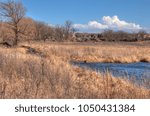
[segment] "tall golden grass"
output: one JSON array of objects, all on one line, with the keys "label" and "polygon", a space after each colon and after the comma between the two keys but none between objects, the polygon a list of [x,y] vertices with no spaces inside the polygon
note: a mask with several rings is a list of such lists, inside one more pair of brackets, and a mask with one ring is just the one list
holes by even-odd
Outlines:
[{"label": "tall golden grass", "polygon": [[76,61],[99,62],[137,62],[143,60],[149,62],[150,58],[150,51],[149,46],[143,46],[121,45],[99,44],[94,46],[89,44],[83,45],[70,43],[66,44],[54,43],[41,43],[36,42],[28,44],[26,43],[21,43],[20,46],[28,46],[36,50],[36,53],[32,52],[27,49],[22,47],[10,48],[0,48],[0,98],[54,98],[63,98],[65,99],[70,98],[74,99],[79,98],[85,99],[86,98],[104,99],[107,98],[111,99],[116,98],[133,98],[131,99],[140,98],[150,98],[150,90],[136,85],[135,83],[132,83],[126,79],[115,78],[108,72],[104,75],[98,73],[91,70],[79,68],[70,64],[70,61]]},{"label": "tall golden grass", "polygon": [[134,43],[130,44],[116,43],[109,44],[111,43],[103,43],[95,45],[85,44],[71,44],[70,46],[70,43],[66,44],[59,44],[55,43],[50,45],[48,44],[43,43],[44,45],[39,46],[38,42],[37,44],[33,44],[30,46],[32,46],[39,49],[43,52],[49,54],[53,54],[59,57],[66,58],[67,60],[78,61],[97,62],[108,62],[115,63],[113,62],[120,63],[124,63],[143,62],[150,62],[150,46],[145,43],[135,43],[135,46]]}]

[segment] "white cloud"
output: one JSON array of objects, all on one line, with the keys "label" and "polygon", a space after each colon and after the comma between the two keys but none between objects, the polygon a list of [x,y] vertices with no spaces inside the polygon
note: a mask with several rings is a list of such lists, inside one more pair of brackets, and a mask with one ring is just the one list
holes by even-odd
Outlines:
[{"label": "white cloud", "polygon": [[105,29],[109,27],[106,25],[104,25],[96,21],[89,21],[88,24],[74,24],[74,27],[80,29]]},{"label": "white cloud", "polygon": [[89,27],[95,29],[105,29],[109,27],[106,25],[104,25],[96,21],[90,21],[88,24]]},{"label": "white cloud", "polygon": [[57,26],[56,25],[49,23],[48,22],[48,26],[53,27]]},{"label": "white cloud", "polygon": [[125,21],[119,19],[118,16],[114,16],[112,17],[108,16],[104,16],[102,19],[104,23],[105,24],[109,26],[111,28],[123,29],[132,30],[139,30],[143,28],[139,25],[134,23],[129,23]]},{"label": "white cloud", "polygon": [[74,24],[73,27],[79,29],[84,29],[88,28],[88,25],[80,24]]},{"label": "white cloud", "polygon": [[105,16],[103,17],[101,22],[95,21],[90,21],[86,24],[74,24],[74,27],[82,31],[99,31],[105,29],[119,30],[130,31],[137,31],[142,29],[142,27],[138,24],[126,22],[127,21],[121,20],[117,17],[119,16],[115,16],[111,17],[109,16]]}]

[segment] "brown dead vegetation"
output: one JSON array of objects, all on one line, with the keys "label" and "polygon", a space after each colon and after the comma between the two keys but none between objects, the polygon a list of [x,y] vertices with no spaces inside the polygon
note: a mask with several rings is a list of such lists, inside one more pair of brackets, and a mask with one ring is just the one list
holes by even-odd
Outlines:
[{"label": "brown dead vegetation", "polygon": [[[75,56],[80,57],[78,56],[83,56],[87,57],[87,56],[91,55],[91,58],[97,55],[105,55],[109,53],[111,57],[111,53],[123,55],[129,54],[135,52],[137,49],[136,47],[133,47],[133,51],[126,50],[125,54],[123,48],[127,46],[120,47],[116,46],[115,48],[108,46],[94,46],[96,47],[85,45],[66,45],[55,43],[56,44],[36,43],[32,43],[28,46],[24,43],[21,44],[20,47],[14,48],[1,48],[0,51],[0,98],[85,98],[102,98],[100,99],[109,98],[133,98],[131,99],[140,98],[150,98],[150,91],[126,80],[115,78],[108,72],[104,75],[86,69],[82,69],[76,66],[72,66],[69,62],[74,59]],[[136,56],[139,52],[141,53],[148,49],[146,48],[138,49]],[[100,50],[104,50],[105,47],[105,53]],[[44,57],[40,55],[44,53]],[[126,49],[131,49],[131,46]],[[29,49],[33,49],[30,51],[29,53]],[[105,58],[109,56],[105,56]]]},{"label": "brown dead vegetation", "polygon": [[[150,53],[149,44],[137,46],[125,44],[116,44],[108,43],[110,44],[101,43],[96,45],[92,43],[93,44],[87,45],[88,44],[83,45],[71,43],[51,43],[48,41],[63,42],[72,42],[77,41],[84,42],[91,41],[95,42],[104,41],[138,41],[149,40],[149,36],[146,32],[130,33],[132,34],[118,31],[119,32],[114,32],[110,30],[97,34],[78,34],[82,36],[79,36],[76,34],[71,21],[66,21],[64,25],[50,26],[46,23],[38,21],[34,21],[33,19],[25,17],[25,9],[22,3],[13,1],[9,0],[11,1],[5,2],[0,2],[0,12],[3,18],[0,21],[0,90],[0,98],[46,98],[150,98],[150,90],[134,84],[125,79],[114,78],[108,71],[105,75],[102,75],[93,71],[73,66],[70,63],[70,61],[97,62],[115,62],[119,63],[144,62],[150,62]],[[146,86],[150,86],[149,82],[145,82]],[[36,42],[31,41],[36,39]],[[42,39],[45,42],[41,42]],[[27,41],[26,43],[23,41]]]}]

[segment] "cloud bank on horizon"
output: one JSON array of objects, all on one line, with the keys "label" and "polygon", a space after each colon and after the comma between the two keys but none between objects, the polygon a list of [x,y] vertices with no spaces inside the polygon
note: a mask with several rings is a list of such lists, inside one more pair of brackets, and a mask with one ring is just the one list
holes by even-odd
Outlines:
[{"label": "cloud bank on horizon", "polygon": [[119,30],[131,32],[136,32],[143,29],[139,24],[132,23],[124,21],[125,20],[120,20],[118,16],[114,15],[116,16],[109,17],[111,16],[103,16],[101,23],[100,21],[90,21],[86,24],[74,24],[73,26],[80,31],[85,32],[100,32],[100,31],[109,29],[114,30]]}]

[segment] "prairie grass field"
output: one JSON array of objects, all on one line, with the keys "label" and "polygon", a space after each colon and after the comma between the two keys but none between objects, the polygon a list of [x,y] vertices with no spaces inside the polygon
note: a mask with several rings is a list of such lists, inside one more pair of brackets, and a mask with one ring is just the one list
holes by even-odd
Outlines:
[{"label": "prairie grass field", "polygon": [[[32,42],[25,42],[19,43],[18,47],[8,48],[3,47],[5,46],[0,46],[0,98],[5,99],[13,98],[14,99],[18,98],[23,99],[34,99],[32,98],[38,99],[42,98],[49,99],[118,99],[146,99],[150,98],[150,90],[142,86],[138,85],[134,82],[136,80],[131,80],[119,78],[116,78],[108,71],[103,75],[99,73],[92,70],[72,65],[70,62],[74,61],[81,62],[97,62],[120,63],[147,62],[150,62],[150,49],[149,42],[104,42],[94,43],[62,42]],[[150,81],[144,81],[146,86],[150,87]]]}]

